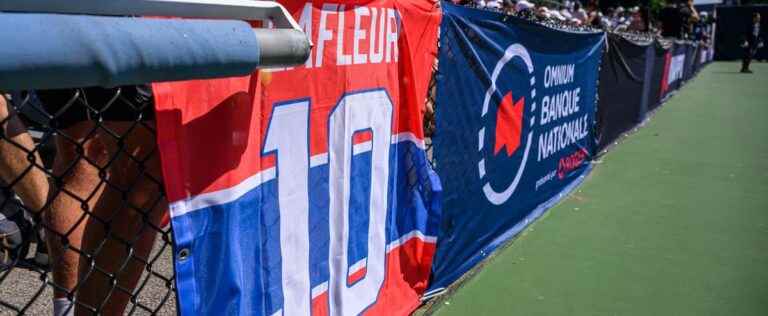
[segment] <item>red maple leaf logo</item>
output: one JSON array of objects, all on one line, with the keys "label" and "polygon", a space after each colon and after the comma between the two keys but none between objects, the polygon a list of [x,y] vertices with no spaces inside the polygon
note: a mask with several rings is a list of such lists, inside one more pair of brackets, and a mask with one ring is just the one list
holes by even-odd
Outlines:
[{"label": "red maple leaf logo", "polygon": [[498,154],[505,147],[507,156],[511,156],[518,148],[520,144],[520,139],[522,132],[522,122],[525,104],[524,97],[513,103],[512,92],[508,92],[504,97],[499,105],[497,113],[497,120],[495,132],[494,156]]}]

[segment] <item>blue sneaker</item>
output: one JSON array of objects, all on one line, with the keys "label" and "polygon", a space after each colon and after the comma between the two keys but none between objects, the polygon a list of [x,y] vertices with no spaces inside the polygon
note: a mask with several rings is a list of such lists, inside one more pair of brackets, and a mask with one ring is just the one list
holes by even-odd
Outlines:
[{"label": "blue sneaker", "polygon": [[0,191],[0,271],[8,270],[26,258],[29,250],[30,239],[32,226],[30,221],[25,218],[23,210],[19,206],[19,205],[7,197],[4,192]]},{"label": "blue sneaker", "polygon": [[0,272],[7,270],[14,266],[18,261],[21,248],[23,248],[23,235],[20,229],[16,223],[6,218],[1,214],[2,218],[0,220]]}]

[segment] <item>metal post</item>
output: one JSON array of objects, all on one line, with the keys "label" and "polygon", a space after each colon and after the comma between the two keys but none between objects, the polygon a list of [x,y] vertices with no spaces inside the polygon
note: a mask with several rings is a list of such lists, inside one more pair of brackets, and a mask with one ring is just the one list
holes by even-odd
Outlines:
[{"label": "metal post", "polygon": [[10,1],[0,1],[0,11],[72,14],[107,15],[118,16],[167,16],[193,18],[228,19],[253,21],[254,20],[270,21],[275,29],[255,29],[254,33],[258,40],[262,49],[261,67],[289,66],[303,63],[309,55],[311,43],[299,26],[283,6],[276,2],[270,1],[238,0],[12,0]]}]

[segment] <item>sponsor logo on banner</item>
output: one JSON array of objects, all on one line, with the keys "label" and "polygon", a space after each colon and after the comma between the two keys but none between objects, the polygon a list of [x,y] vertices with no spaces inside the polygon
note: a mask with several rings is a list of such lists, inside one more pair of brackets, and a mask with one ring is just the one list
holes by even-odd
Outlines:
[{"label": "sponsor logo on banner", "polygon": [[459,6],[446,2],[441,5],[443,16],[440,32],[439,64],[451,67],[440,67],[440,73],[435,80],[435,103],[443,110],[436,113],[436,127],[443,132],[433,135],[434,153],[438,174],[445,179],[440,231],[430,287],[435,290],[446,287],[537,218],[578,184],[591,169],[589,162],[595,146],[594,132],[599,68],[606,34],[597,32],[575,36],[540,26],[534,26],[524,19],[510,18],[498,13]]},{"label": "sponsor logo on banner", "polygon": [[[585,113],[580,107],[581,93],[581,86],[575,81],[576,75],[575,64],[547,65],[544,72],[544,90],[541,105],[541,117],[539,123],[542,128],[537,143],[538,147],[537,161],[541,162],[550,158],[562,155],[561,151],[570,150],[570,153],[558,160],[556,168],[558,179],[563,180],[573,171],[579,168],[587,159],[589,155],[588,151],[580,145],[573,150],[571,145],[577,145],[588,136],[589,113]],[[544,178],[552,179],[553,171]],[[542,183],[537,182],[537,189]]]},{"label": "sponsor logo on banner", "polygon": [[581,166],[588,157],[588,152],[583,148],[579,148],[568,156],[564,157],[559,160],[558,165],[557,174],[559,179],[566,178],[567,174]]},{"label": "sponsor logo on banner", "polygon": [[673,84],[674,82],[683,78],[685,61],[685,54],[680,54],[672,57],[671,60],[669,70],[669,74],[667,78],[667,85]]},{"label": "sponsor logo on banner", "polygon": [[672,52],[667,52],[665,55],[665,62],[661,85],[660,93],[662,98],[669,90],[671,85],[678,80],[682,79],[684,73],[685,55],[686,54],[672,55]]},{"label": "sponsor logo on banner", "polygon": [[[527,163],[533,137],[533,132],[532,128],[535,123],[535,80],[533,64],[526,48],[519,44],[512,44],[505,51],[503,56],[494,67],[490,86],[485,93],[481,115],[483,123],[478,131],[478,150],[482,153],[478,165],[478,174],[483,184],[483,191],[488,201],[497,206],[507,201],[514,194]],[[501,163],[516,170],[514,179],[505,183],[492,184],[491,174],[486,172],[486,164]],[[510,68],[515,69],[524,75],[510,86],[497,86],[500,74],[509,72]],[[526,120],[526,108],[530,111]],[[490,112],[493,104],[494,115]],[[524,135],[523,130],[529,131]],[[528,125],[527,130],[523,125]],[[498,101],[498,96],[502,96]],[[523,95],[514,95],[518,93]]]},{"label": "sponsor logo on banner", "polygon": [[[506,49],[505,53],[495,66],[492,73],[490,87],[486,90],[481,113],[482,124],[477,132],[479,159],[477,165],[478,173],[486,199],[494,205],[501,205],[513,197],[528,164],[533,159],[539,164],[588,136],[588,114],[580,113],[579,103],[581,87],[572,87],[575,83],[575,64],[546,65],[543,74],[543,93],[537,99],[536,80],[533,62],[526,48],[519,44],[512,44]],[[557,178],[562,180],[572,171],[577,169],[589,157],[585,148],[576,148],[568,155],[559,159],[550,172],[536,182],[536,190],[545,183]],[[507,172],[488,172],[496,169],[511,170],[514,177],[510,178]],[[499,77],[503,72],[505,81]],[[532,153],[531,148],[539,149]]]}]

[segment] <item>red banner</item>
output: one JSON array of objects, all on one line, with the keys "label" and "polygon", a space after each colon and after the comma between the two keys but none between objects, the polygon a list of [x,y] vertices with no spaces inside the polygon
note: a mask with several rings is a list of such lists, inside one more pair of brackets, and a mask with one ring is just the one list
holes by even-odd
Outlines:
[{"label": "red banner", "polygon": [[411,201],[416,184],[408,178],[407,167],[413,168],[413,153],[418,151],[416,165],[425,172],[422,117],[432,66],[436,57],[437,34],[441,16],[435,2],[415,0],[399,1],[311,2],[282,2],[314,43],[309,59],[299,67],[261,71],[249,77],[154,84],[158,125],[158,137],[177,251],[188,250],[184,260],[175,260],[181,314],[223,313],[228,314],[358,314],[407,314],[419,305],[419,298],[427,286],[437,233],[430,207]]}]

